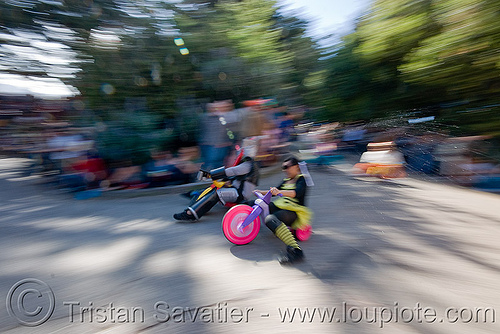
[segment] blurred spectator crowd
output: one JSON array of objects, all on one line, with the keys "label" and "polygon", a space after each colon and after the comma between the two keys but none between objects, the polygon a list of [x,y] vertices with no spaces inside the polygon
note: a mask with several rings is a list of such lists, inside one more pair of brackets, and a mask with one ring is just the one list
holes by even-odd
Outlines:
[{"label": "blurred spectator crowd", "polygon": [[46,128],[35,136],[3,136],[0,142],[2,152],[17,152],[29,158],[32,163],[26,174],[52,175],[60,188],[76,191],[98,188],[104,190],[156,187],[194,182],[200,168],[208,169],[231,165],[236,153],[235,146],[249,138],[255,144],[255,152],[250,153],[264,168],[280,161],[283,155],[292,152],[310,164],[331,165],[350,157],[353,161],[353,174],[390,177],[405,177],[410,173],[415,173],[445,177],[463,185],[489,189],[500,189],[500,168],[494,152],[495,147],[486,136],[452,137],[442,132],[418,127],[411,123],[401,126],[385,126],[380,124],[327,122],[317,123],[306,120],[305,108],[291,108],[279,105],[270,99],[259,99],[244,102],[241,108],[236,108],[231,100],[207,103],[200,118],[199,139],[197,144],[171,150],[150,148],[148,161],[143,164],[134,164],[131,159],[118,165],[109,163],[100,154],[95,142],[95,129],[74,128],[69,125]]},{"label": "blurred spectator crowd", "polygon": [[102,190],[129,189],[174,185],[194,182],[200,168],[209,169],[232,164],[236,153],[235,145],[240,145],[246,139],[251,139],[255,147],[251,155],[264,167],[274,164],[287,149],[288,143],[292,140],[295,122],[303,117],[301,110],[294,110],[292,115],[286,107],[278,106],[272,99],[258,99],[246,102],[237,110],[231,100],[217,101],[206,104],[205,110],[200,116],[200,126],[198,130],[198,143],[174,149],[162,149],[157,146],[149,148],[148,162],[137,164],[132,157],[118,161],[110,161],[104,158],[96,141],[99,126],[87,128],[79,128],[65,122],[54,122],[37,131],[10,134],[2,137],[0,141],[0,150],[6,154],[17,154],[29,158],[31,163],[25,175],[37,174],[50,177],[52,183],[65,190],[78,191],[98,188]]}]

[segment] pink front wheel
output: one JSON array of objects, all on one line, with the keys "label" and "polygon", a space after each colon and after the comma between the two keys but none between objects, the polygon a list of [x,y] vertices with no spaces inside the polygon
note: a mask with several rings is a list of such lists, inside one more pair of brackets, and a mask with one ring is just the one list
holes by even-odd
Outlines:
[{"label": "pink front wheel", "polygon": [[238,229],[244,221],[247,216],[252,212],[253,208],[247,205],[241,204],[233,207],[225,214],[223,218],[222,225],[223,232],[226,238],[231,242],[237,245],[242,245],[250,243],[256,237],[259,232],[260,228],[260,217],[258,217],[242,230]]}]

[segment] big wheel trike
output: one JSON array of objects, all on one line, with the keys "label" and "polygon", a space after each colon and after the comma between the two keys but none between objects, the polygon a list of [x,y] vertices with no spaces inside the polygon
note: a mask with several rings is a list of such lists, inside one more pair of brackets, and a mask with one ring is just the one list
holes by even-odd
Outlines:
[{"label": "big wheel trike", "polygon": [[[216,180],[212,180],[212,184],[211,184],[206,188],[202,191],[203,190],[195,191],[190,192],[190,201],[189,206],[193,205],[194,203],[202,198],[215,189],[215,190],[219,189],[223,187],[227,184],[227,181]],[[244,149],[237,145],[235,148],[239,152],[232,166],[237,166],[240,162],[244,155]],[[209,175],[209,172],[202,169],[201,168],[197,179],[201,179]],[[235,203],[227,203],[224,205],[230,207],[235,205]]]},{"label": "big wheel trike", "polygon": [[[258,234],[260,230],[261,222],[269,213],[269,206],[272,196],[271,191],[269,191],[264,195],[256,191],[253,193],[258,197],[255,201],[253,207],[244,204],[240,204],[233,207],[224,215],[222,223],[223,232],[228,241],[237,245],[242,245],[250,243]],[[307,225],[302,229],[291,230],[299,241],[306,241],[310,236],[312,232],[311,226]]]}]

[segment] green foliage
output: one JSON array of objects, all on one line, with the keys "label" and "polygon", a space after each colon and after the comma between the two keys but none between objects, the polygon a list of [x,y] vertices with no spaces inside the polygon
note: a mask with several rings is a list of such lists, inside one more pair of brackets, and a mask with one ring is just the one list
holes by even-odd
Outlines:
[{"label": "green foliage", "polygon": [[434,2],[431,8],[434,18],[441,28],[440,33],[422,40],[420,47],[414,50],[406,56],[404,64],[399,67],[407,82],[438,87],[445,87],[448,95],[456,99],[477,99],[486,95],[490,95],[489,88],[493,85],[498,84],[500,70],[497,53],[500,39],[500,29],[498,25],[498,10],[493,1],[481,1],[473,0],[451,1],[444,1]]},{"label": "green foliage", "polygon": [[99,126],[100,130],[96,139],[96,147],[103,158],[110,164],[114,166],[121,166],[140,165],[148,161],[152,150],[161,150],[172,149],[175,138],[173,129],[164,127],[162,122],[157,115],[136,111],[120,111],[120,118],[104,122]]},{"label": "green foliage", "polygon": [[474,113],[464,112],[456,108],[439,108],[449,102],[466,101],[468,110],[482,109],[486,105],[497,105],[500,86],[500,72],[498,52],[500,45],[500,27],[497,22],[500,6],[499,1],[481,0],[440,1],[434,0],[380,0],[374,2],[370,11],[359,21],[355,31],[338,44],[334,56],[327,61],[328,76],[327,85],[331,92],[325,99],[328,112],[331,118],[340,120],[371,119],[390,115],[394,111],[432,106],[435,114],[444,122],[457,128],[461,134],[487,134],[499,135],[497,118],[493,112],[479,113],[484,117],[475,117]]},{"label": "green foliage", "polygon": [[275,96],[289,104],[299,104],[304,103],[311,106],[322,106],[325,93],[324,85],[327,74],[319,60],[321,56],[321,52],[316,42],[306,35],[307,22],[294,16],[275,15],[273,29],[281,31],[281,36],[279,41],[280,49],[290,57],[284,76],[284,83],[280,88],[282,89]]},{"label": "green foliage", "polygon": [[[197,62],[194,68],[199,74],[203,83],[201,92],[195,89],[197,94],[213,100],[230,98],[236,102],[246,99],[250,99],[265,96],[279,96],[287,84],[289,75],[293,72],[292,65],[293,56],[289,48],[284,46],[283,28],[277,18],[277,10],[275,6],[275,1],[261,0],[231,1],[227,0],[214,3],[210,6],[199,6],[196,11],[178,11],[176,18],[177,25],[192,54],[196,56]],[[289,36],[288,41],[293,38]]]}]

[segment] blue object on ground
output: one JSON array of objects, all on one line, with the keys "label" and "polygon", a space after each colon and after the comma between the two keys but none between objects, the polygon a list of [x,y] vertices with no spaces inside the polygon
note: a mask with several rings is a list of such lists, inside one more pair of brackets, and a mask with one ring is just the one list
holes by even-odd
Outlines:
[{"label": "blue object on ground", "polygon": [[102,190],[100,189],[88,189],[90,190],[86,190],[78,192],[74,195],[74,198],[80,200],[88,199],[98,197],[102,195]]},{"label": "blue object on ground", "polygon": [[306,159],[305,161],[308,163],[322,165],[329,165],[335,162],[337,162],[344,159],[344,155],[321,155],[317,157],[312,159]]},{"label": "blue object on ground", "polygon": [[500,192],[500,175],[498,174],[493,174],[491,175],[484,175],[477,177],[473,185],[473,187],[478,189],[481,190],[493,192]]}]

